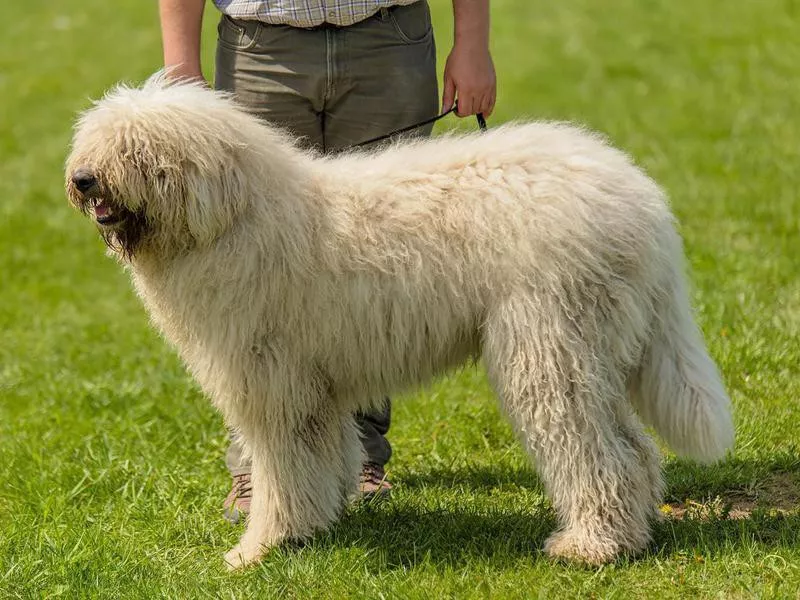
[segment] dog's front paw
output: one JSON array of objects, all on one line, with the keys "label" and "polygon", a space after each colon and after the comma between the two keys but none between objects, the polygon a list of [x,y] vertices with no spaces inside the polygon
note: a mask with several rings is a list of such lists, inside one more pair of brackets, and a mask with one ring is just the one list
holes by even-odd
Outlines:
[{"label": "dog's front paw", "polygon": [[597,566],[615,560],[621,551],[620,545],[612,539],[604,536],[600,536],[579,530],[568,530],[554,533],[545,541],[544,550],[551,558]]},{"label": "dog's front paw", "polygon": [[258,563],[261,559],[266,551],[266,547],[260,543],[253,543],[243,540],[224,555],[224,557],[228,571],[239,570]]}]

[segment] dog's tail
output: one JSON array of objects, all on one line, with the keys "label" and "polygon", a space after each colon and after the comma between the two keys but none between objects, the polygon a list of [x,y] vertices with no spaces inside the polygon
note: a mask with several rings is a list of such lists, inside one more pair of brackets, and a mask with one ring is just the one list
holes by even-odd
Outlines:
[{"label": "dog's tail", "polygon": [[712,462],[722,458],[735,442],[730,403],[716,366],[708,354],[700,331],[693,318],[683,274],[676,270],[670,279],[671,291],[668,298],[664,299],[652,340],[644,355],[643,361],[630,386],[632,402],[643,420],[653,427],[678,455],[704,462]]}]

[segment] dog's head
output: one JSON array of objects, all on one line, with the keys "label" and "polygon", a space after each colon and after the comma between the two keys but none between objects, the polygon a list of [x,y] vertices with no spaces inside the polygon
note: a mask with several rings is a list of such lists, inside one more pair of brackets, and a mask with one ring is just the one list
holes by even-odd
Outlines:
[{"label": "dog's head", "polygon": [[66,191],[71,204],[94,219],[108,246],[128,260],[149,243],[176,249],[209,244],[228,228],[242,208],[243,188],[246,183],[241,167],[242,155],[247,144],[244,132],[254,119],[237,108],[230,99],[197,83],[173,83],[161,74],[152,78],[141,88],[117,87],[80,116],[74,134],[71,153],[66,163]]}]

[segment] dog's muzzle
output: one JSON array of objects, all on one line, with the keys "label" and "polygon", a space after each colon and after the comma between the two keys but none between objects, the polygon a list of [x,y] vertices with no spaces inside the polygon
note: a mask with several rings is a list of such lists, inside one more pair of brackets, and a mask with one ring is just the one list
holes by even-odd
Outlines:
[{"label": "dog's muzzle", "polygon": [[125,212],[117,208],[103,196],[101,186],[96,176],[90,169],[82,167],[75,170],[71,177],[72,184],[79,195],[82,209],[87,212],[91,210],[97,223],[102,226],[113,225],[123,220]]}]

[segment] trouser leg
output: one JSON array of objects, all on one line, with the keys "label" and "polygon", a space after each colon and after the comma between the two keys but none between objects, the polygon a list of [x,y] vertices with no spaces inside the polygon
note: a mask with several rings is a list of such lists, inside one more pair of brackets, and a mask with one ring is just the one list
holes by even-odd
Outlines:
[{"label": "trouser leg", "polygon": [[356,421],[361,433],[361,439],[367,461],[383,467],[390,459],[392,454],[392,448],[386,436],[389,430],[391,421],[391,401],[388,397],[384,399],[382,408],[366,413],[356,413]]},{"label": "trouser leg", "polygon": [[[333,73],[324,112],[324,143],[327,151],[337,151],[433,117],[438,113],[438,93],[435,45],[427,2],[421,1],[411,5],[382,10],[369,19],[346,28],[328,31]],[[432,129],[431,125],[413,130],[409,135],[428,135]]]}]

